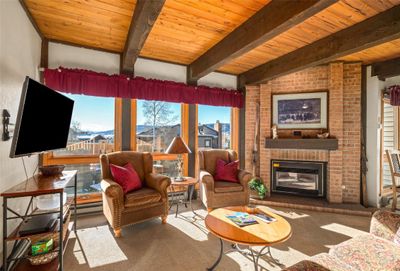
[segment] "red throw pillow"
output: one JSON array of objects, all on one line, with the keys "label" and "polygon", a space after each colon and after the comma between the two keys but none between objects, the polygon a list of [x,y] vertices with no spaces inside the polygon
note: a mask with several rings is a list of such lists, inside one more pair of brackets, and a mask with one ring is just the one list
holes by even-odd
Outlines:
[{"label": "red throw pillow", "polygon": [[223,181],[239,183],[238,176],[237,178],[238,172],[238,170],[239,160],[228,163],[221,159],[217,160],[215,176],[214,177],[215,181]]},{"label": "red throw pillow", "polygon": [[117,182],[122,187],[124,194],[142,188],[142,183],[137,173],[134,169],[132,165],[128,163],[123,167],[112,164],[110,164],[110,170],[115,182]]}]

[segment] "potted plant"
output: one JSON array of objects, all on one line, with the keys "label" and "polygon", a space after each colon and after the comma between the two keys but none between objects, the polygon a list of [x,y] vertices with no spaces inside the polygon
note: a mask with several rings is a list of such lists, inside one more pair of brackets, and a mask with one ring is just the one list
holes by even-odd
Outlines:
[{"label": "potted plant", "polygon": [[261,178],[257,177],[255,177],[249,181],[249,187],[252,193],[251,192],[251,197],[258,199],[262,199],[261,200],[265,198],[267,191],[267,189],[263,182]]}]

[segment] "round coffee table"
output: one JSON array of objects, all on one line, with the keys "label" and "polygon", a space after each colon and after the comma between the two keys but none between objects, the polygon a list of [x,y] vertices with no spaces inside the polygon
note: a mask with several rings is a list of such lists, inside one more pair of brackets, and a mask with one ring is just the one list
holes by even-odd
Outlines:
[{"label": "round coffee table", "polygon": [[[267,254],[277,263],[277,262],[272,256],[270,248],[273,245],[284,242],[291,237],[292,231],[290,224],[282,217],[267,210],[267,208],[260,206],[255,208],[240,206],[233,207],[219,208],[209,212],[205,219],[205,225],[210,232],[220,239],[220,253],[215,263],[209,268],[206,270],[214,270],[219,263],[223,255],[230,251],[224,252],[222,239],[232,243],[232,248],[242,253],[246,252],[239,248],[239,244],[244,245],[248,247],[248,253],[245,253],[251,255],[254,263],[254,267],[256,271],[258,270],[258,261],[260,257]],[[228,218],[226,216],[236,212],[245,212],[250,214],[259,213],[263,213],[276,219],[276,221],[268,223],[256,217],[258,224],[249,225],[242,227],[238,226]],[[264,246],[258,253],[251,248],[253,246]]]}]

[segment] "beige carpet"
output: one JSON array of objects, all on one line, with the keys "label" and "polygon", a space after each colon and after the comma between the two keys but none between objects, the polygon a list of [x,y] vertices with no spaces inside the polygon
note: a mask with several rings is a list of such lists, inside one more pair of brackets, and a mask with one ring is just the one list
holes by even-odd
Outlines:
[{"label": "beige carpet", "polygon": [[[177,219],[172,213],[168,219],[168,224],[162,226],[160,219],[155,219],[123,229],[123,238],[115,239],[103,216],[99,215],[86,216],[78,218],[78,229],[77,238],[73,233],[67,248],[64,262],[65,270],[70,271],[92,270],[97,271],[126,271],[153,271],[169,271],[204,270],[213,264],[219,253],[219,240],[205,229],[203,219],[193,220],[192,213],[183,207]],[[326,213],[275,208],[273,210],[287,219],[292,226],[293,235],[288,241],[272,248],[272,255],[279,260],[280,265],[274,264],[268,256],[263,256],[260,260],[260,270],[278,270],[314,255],[328,251],[329,247],[344,241],[369,229],[370,218]],[[225,255],[216,270],[254,270],[253,261],[237,252]],[[207,212],[196,203],[198,213],[205,216]],[[225,242],[225,249],[229,249],[229,244]]]}]

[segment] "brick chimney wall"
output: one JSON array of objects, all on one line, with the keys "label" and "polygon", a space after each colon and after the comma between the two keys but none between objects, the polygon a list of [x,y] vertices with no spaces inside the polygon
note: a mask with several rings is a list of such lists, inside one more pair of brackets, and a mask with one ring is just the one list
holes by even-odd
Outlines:
[{"label": "brick chimney wall", "polygon": [[[260,112],[259,151],[258,163],[256,170],[264,181],[267,187],[270,187],[270,165],[271,159],[303,160],[328,162],[327,193],[328,201],[334,203],[360,203],[360,197],[361,113],[361,63],[348,63],[336,62],[330,64],[315,67],[277,78],[260,85],[246,87],[246,104],[245,167],[252,173],[252,151],[254,143],[254,135],[256,112],[256,102],[260,102]],[[331,136],[339,139],[339,149],[334,151],[320,150],[299,150],[277,149],[265,149],[264,144],[265,138],[272,138],[271,130],[272,94],[284,94],[308,92],[313,91],[328,91],[328,128]],[[278,133],[280,137],[290,137],[294,130],[280,130]],[[303,135],[315,137],[319,130],[302,130]]]}]

